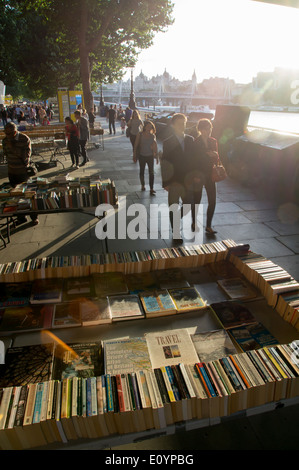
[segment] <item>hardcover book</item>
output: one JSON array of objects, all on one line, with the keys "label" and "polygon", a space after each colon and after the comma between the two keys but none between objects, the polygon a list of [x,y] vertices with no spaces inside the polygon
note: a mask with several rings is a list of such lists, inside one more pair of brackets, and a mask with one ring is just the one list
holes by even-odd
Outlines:
[{"label": "hardcover book", "polygon": [[138,295],[130,294],[121,296],[108,296],[109,305],[112,319],[112,321],[118,321],[135,319],[144,318],[145,315],[142,309]]},{"label": "hardcover book", "polygon": [[135,337],[131,338],[119,338],[103,341],[104,361],[105,373],[113,375],[131,373],[140,370],[151,369],[151,364],[146,339],[143,337]]},{"label": "hardcover book", "polygon": [[51,303],[56,303],[61,302],[62,298],[62,293],[63,279],[55,279],[49,278],[51,279],[38,279],[33,282],[31,295],[30,300],[30,304]]},{"label": "hardcover book", "polygon": [[128,288],[126,283],[124,274],[120,272],[107,272],[103,273],[94,273],[92,276],[94,284],[95,292],[95,296],[99,297],[111,295],[115,295],[128,293]]},{"label": "hardcover book", "polygon": [[181,363],[188,364],[198,362],[198,357],[193,342],[187,329],[181,328],[183,329],[178,329],[146,333],[145,336],[153,369],[158,368],[162,366],[173,365]]},{"label": "hardcover book", "polygon": [[257,293],[255,289],[251,286],[249,284],[246,280],[239,277],[227,279],[222,279],[217,281],[218,285],[222,288],[229,297],[234,300],[243,300],[255,298],[257,297]]},{"label": "hardcover book", "polygon": [[186,288],[169,289],[169,293],[171,296],[177,309],[178,313],[190,311],[200,309],[206,307],[206,304],[195,287],[188,287]]},{"label": "hardcover book", "polygon": [[80,309],[80,313],[82,326],[88,326],[102,324],[111,323],[112,321],[111,313],[109,307],[108,298],[106,297],[96,299],[85,299],[79,303]]},{"label": "hardcover book", "polygon": [[222,330],[216,330],[199,333],[192,335],[191,336],[194,346],[198,355],[198,359],[202,362],[206,362],[216,360],[223,357],[227,356],[231,354],[235,354],[237,351],[229,335],[226,330],[220,329]]},{"label": "hardcover book", "polygon": [[242,350],[246,351],[258,349],[264,347],[278,344],[277,340],[260,322],[256,322],[251,324],[233,328],[229,329],[229,333],[237,343]]},{"label": "hardcover book", "polygon": [[100,376],[103,372],[103,366],[102,349],[100,343],[71,343],[67,344],[60,344],[56,346],[54,366],[53,369],[53,380],[62,380],[67,378],[78,377],[84,378]]},{"label": "hardcover book", "polygon": [[255,318],[248,308],[243,304],[231,301],[225,301],[227,302],[212,303],[211,306],[214,311],[225,329],[227,329],[245,324],[255,323],[256,319]]},{"label": "hardcover book", "polygon": [[32,383],[37,383],[51,380],[53,368],[55,347],[53,343],[49,343],[45,344],[8,348],[5,357],[5,364],[0,365],[0,387],[18,386],[25,385]]},{"label": "hardcover book", "polygon": [[165,288],[164,290],[160,290],[149,292],[144,292],[139,294],[145,313],[148,318],[175,314],[177,310],[175,305],[168,291]]},{"label": "hardcover book", "polygon": [[0,308],[13,307],[18,307],[28,305],[31,293],[32,283],[28,282],[23,282],[21,283],[0,283]]},{"label": "hardcover book", "polygon": [[53,315],[52,328],[59,328],[72,327],[81,326],[80,303],[74,301],[72,302],[66,302],[55,305],[55,310]]}]

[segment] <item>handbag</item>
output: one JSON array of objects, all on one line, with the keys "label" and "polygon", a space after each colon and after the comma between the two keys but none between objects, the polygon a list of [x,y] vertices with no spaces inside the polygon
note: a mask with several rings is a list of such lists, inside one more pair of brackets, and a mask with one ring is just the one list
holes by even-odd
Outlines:
[{"label": "handbag", "polygon": [[213,182],[219,182],[224,180],[225,178],[226,180],[227,175],[226,171],[219,159],[217,163],[217,164],[214,165],[212,169],[212,173],[211,177]]},{"label": "handbag", "polygon": [[38,171],[37,168],[35,164],[31,162],[30,164],[29,162],[29,166],[26,167],[27,173],[28,176],[31,177],[36,175]]}]

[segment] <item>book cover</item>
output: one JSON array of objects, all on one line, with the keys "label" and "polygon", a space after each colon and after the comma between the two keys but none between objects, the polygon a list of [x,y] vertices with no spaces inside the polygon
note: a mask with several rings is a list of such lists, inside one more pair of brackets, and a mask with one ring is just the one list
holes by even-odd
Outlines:
[{"label": "book cover", "polygon": [[198,355],[198,359],[202,362],[207,362],[215,360],[227,356],[231,354],[235,354],[237,351],[229,335],[226,330],[216,330],[199,333],[192,335],[191,336],[194,346]]},{"label": "book cover", "polygon": [[263,324],[259,322],[256,322],[251,324],[232,328],[229,331],[229,333],[237,343],[243,351],[247,351],[254,350],[267,346],[279,344],[278,343],[277,339],[265,328]]},{"label": "book cover", "polygon": [[82,378],[95,377],[101,375],[103,370],[103,366],[102,349],[100,343],[70,343],[66,344],[60,344],[56,346],[55,357],[53,369],[53,380],[62,380],[68,378],[77,377]]},{"label": "book cover", "polygon": [[0,310],[0,332],[25,332],[47,328],[51,328],[53,315],[55,309],[53,305],[49,305],[29,305],[21,307],[8,308]]},{"label": "book cover", "polygon": [[55,310],[53,315],[52,328],[61,328],[81,326],[80,303],[74,301],[72,302],[65,302],[55,305]]},{"label": "book cover", "polygon": [[94,284],[95,294],[98,297],[113,295],[123,294],[128,293],[128,289],[125,278],[124,274],[120,272],[106,272],[104,273],[94,273],[92,276]]},{"label": "book cover", "polygon": [[166,289],[161,290],[157,290],[149,292],[144,292],[139,294],[146,316],[147,317],[155,317],[174,314],[177,312],[176,307],[169,293]]},{"label": "book cover", "polygon": [[97,299],[89,299],[87,298],[79,302],[80,309],[80,313],[82,326],[87,326],[111,323],[112,321],[111,313],[109,307],[108,299],[109,298],[105,297]]},{"label": "book cover", "polygon": [[151,363],[146,339],[143,337],[134,337],[132,338],[119,338],[103,341],[104,361],[105,373],[111,375],[125,373],[130,373],[140,370],[151,369]]},{"label": "book cover", "polygon": [[30,300],[30,304],[50,303],[54,303],[61,302],[62,298],[62,293],[63,279],[58,279],[51,278],[49,279],[38,279],[33,282],[32,286],[32,290]]},{"label": "book cover", "polygon": [[157,281],[157,278],[154,272],[146,272],[142,273],[135,273],[127,274],[125,278],[130,294],[137,294],[145,291],[158,289],[159,285]]},{"label": "book cover", "polygon": [[198,360],[198,357],[193,342],[187,329],[181,328],[183,329],[178,329],[146,333],[145,336],[147,343],[150,358],[153,369],[161,367],[161,366],[174,365],[181,363],[187,364],[191,363],[195,364]]},{"label": "book cover", "polygon": [[190,311],[200,309],[206,307],[206,304],[195,287],[188,287],[186,288],[169,289],[169,293],[171,296],[177,309],[178,313]]},{"label": "book cover", "polygon": [[257,293],[255,289],[251,286],[249,284],[246,280],[239,277],[234,277],[236,278],[224,279],[218,280],[217,283],[231,299],[236,300],[243,300],[252,299],[257,297]]},{"label": "book cover", "polygon": [[256,319],[255,318],[248,308],[243,304],[231,301],[225,301],[227,302],[212,303],[211,306],[214,311],[225,329],[227,329],[245,324],[255,323]]},{"label": "book cover", "polygon": [[161,289],[180,288],[185,287],[189,287],[190,285],[186,279],[185,278],[181,270],[177,268],[178,269],[170,269],[160,270],[156,271],[157,281],[158,279],[159,286]]},{"label": "book cover", "polygon": [[108,296],[109,305],[112,319],[112,321],[118,321],[134,319],[144,318],[145,315],[142,309],[140,301],[138,296],[133,294],[128,294],[121,296]]},{"label": "book cover", "polygon": [[15,307],[20,307],[29,304],[29,301],[31,293],[32,283],[30,282],[24,282],[20,283],[0,283],[0,308]]},{"label": "book cover", "polygon": [[36,345],[8,348],[5,357],[5,364],[0,365],[0,387],[17,386],[26,385],[32,383],[44,382],[51,379],[52,375],[55,348],[53,343],[48,343],[46,344]]},{"label": "book cover", "polygon": [[72,277],[65,279],[64,283],[63,294],[63,300],[67,301],[76,298],[94,297],[94,292],[93,285],[91,277],[88,276],[84,277]]}]

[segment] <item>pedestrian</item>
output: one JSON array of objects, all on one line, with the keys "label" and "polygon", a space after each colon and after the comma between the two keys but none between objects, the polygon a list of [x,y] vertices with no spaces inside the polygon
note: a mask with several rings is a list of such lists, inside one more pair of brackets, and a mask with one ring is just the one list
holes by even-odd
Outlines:
[{"label": "pedestrian", "polygon": [[94,108],[91,108],[90,112],[88,114],[89,123],[89,127],[92,129],[94,128],[94,124],[96,117],[94,110]]},{"label": "pedestrian", "polygon": [[0,117],[2,120],[2,124],[4,128],[5,128],[5,127],[7,123],[8,116],[7,109],[2,105],[1,104],[0,113]]},{"label": "pedestrian", "polygon": [[196,181],[194,181],[193,190],[192,224],[192,231],[196,230],[196,217],[197,219],[196,209],[201,202],[203,186],[205,188],[208,200],[208,203],[206,219],[206,228],[205,230],[207,234],[213,234],[217,233],[212,227],[212,219],[215,211],[216,203],[216,184],[212,178],[212,172],[213,166],[219,161],[218,146],[217,140],[211,136],[212,130],[212,122],[208,119],[204,118],[199,120],[197,128],[199,135],[194,142],[194,161],[193,165],[194,175],[196,171]]},{"label": "pedestrian", "polygon": [[174,224],[174,220],[180,221],[183,213],[183,209],[182,205],[191,203],[190,199],[191,177],[189,169],[193,151],[194,139],[192,136],[185,134],[187,118],[184,114],[177,113],[172,116],[170,129],[172,134],[163,142],[163,150],[161,164],[162,186],[168,193],[169,216],[174,238],[180,239],[179,231],[179,227]]},{"label": "pedestrian", "polygon": [[89,141],[90,136],[90,132],[88,119],[81,114],[83,113],[79,110],[76,110],[74,114],[75,116],[76,122],[79,132],[79,142],[80,152],[83,158],[83,160],[80,166],[84,166],[89,160],[87,154],[86,147],[88,139]]},{"label": "pedestrian", "polygon": [[132,115],[130,119],[127,124],[129,131],[129,135],[133,150],[133,154],[134,153],[134,149],[136,137],[142,129],[143,125],[143,121],[142,121],[139,113],[138,110],[133,110]]},{"label": "pedestrian", "polygon": [[80,168],[79,167],[79,154],[80,150],[79,143],[79,129],[70,117],[66,117],[65,120],[66,128],[65,126],[67,140],[68,142],[68,148],[70,155],[72,163],[72,167]]},{"label": "pedestrian", "polygon": [[[18,184],[25,183],[29,179],[28,170],[32,151],[30,138],[24,134],[18,131],[15,123],[11,122],[6,124],[4,131],[5,133],[5,137],[2,142],[3,154],[6,156],[8,168],[8,178],[12,187],[16,187]],[[30,215],[33,225],[37,225],[39,222],[37,213],[32,212]],[[27,217],[23,215],[17,217],[17,225],[23,224],[27,221]]]},{"label": "pedestrian", "polygon": [[116,111],[111,104],[107,114],[107,118],[109,123],[109,133],[112,134],[112,130],[114,134],[116,133],[115,126],[116,115]]},{"label": "pedestrian", "polygon": [[36,120],[36,111],[35,107],[31,105],[29,111],[29,118],[32,124],[35,126]]},{"label": "pedestrian", "polygon": [[120,125],[122,133],[123,135],[125,132],[126,126],[126,122],[124,117],[122,117],[121,120]]},{"label": "pedestrian", "polygon": [[146,165],[148,166],[149,178],[150,194],[155,196],[156,192],[154,190],[154,158],[158,164],[158,157],[156,135],[156,129],[154,124],[150,121],[145,121],[142,132],[137,135],[135,143],[133,159],[135,164],[139,160],[140,173],[139,173],[141,185],[141,190],[145,192],[145,181],[144,174]]}]

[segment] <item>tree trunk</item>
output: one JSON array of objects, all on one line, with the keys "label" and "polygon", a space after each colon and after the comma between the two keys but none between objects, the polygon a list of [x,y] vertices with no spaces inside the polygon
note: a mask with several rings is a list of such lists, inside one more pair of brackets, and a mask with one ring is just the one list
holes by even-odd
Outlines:
[{"label": "tree trunk", "polygon": [[84,105],[88,113],[92,110],[94,106],[93,97],[91,90],[91,71],[88,51],[87,51],[85,46],[81,44],[80,47],[80,68],[82,83],[84,101]]}]

